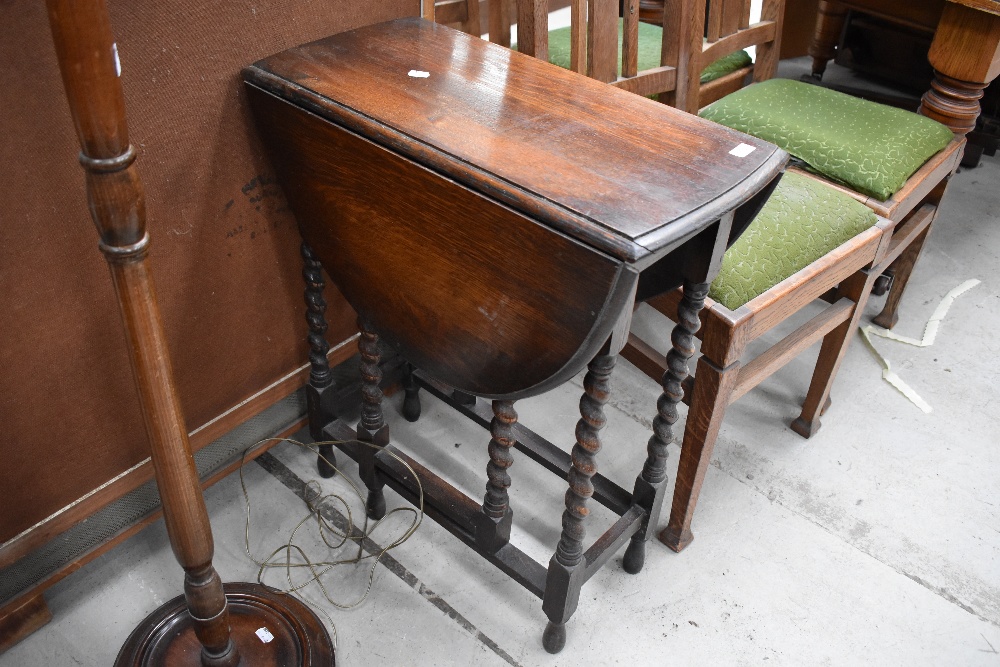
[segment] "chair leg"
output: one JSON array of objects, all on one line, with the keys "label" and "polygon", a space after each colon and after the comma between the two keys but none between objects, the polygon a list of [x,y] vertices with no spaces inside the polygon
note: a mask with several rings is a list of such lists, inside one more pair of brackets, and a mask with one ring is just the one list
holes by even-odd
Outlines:
[{"label": "chair leg", "polygon": [[725,368],[721,368],[703,356],[699,360],[682,445],[669,523],[659,536],[660,541],[676,552],[682,551],[693,539],[691,524],[698,498],[724,416],[739,374],[740,365],[738,361]]},{"label": "chair leg", "polygon": [[791,423],[791,429],[805,438],[810,438],[821,426],[820,417],[830,405],[829,397],[832,385],[847,349],[858,327],[866,304],[873,286],[880,275],[873,271],[862,271],[853,275],[841,283],[838,289],[837,299],[846,297],[856,302],[851,317],[824,337],[807,395],[800,416]]},{"label": "chair leg", "polygon": [[931,226],[930,224],[902,253],[893,264],[894,274],[893,281],[885,304],[882,310],[873,320],[875,324],[886,329],[892,329],[898,321],[898,307],[914,266],[918,259]]},{"label": "chair leg", "polygon": [[[303,277],[305,284],[306,319],[309,327],[308,333],[310,369],[309,383],[306,388],[307,410],[310,434],[314,441],[324,441],[323,429],[336,417],[332,404],[335,387],[327,356],[329,345],[325,338],[327,323],[325,319],[326,303],[323,296],[324,282],[321,265],[308,243],[302,242],[301,249],[303,264]],[[332,445],[320,445],[317,461],[318,471],[322,478],[334,477],[336,461]]]}]

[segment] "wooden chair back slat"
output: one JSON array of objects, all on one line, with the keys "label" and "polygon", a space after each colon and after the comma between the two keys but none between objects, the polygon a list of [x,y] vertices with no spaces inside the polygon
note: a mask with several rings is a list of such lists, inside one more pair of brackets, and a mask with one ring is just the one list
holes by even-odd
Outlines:
[{"label": "wooden chair back slat", "polygon": [[707,31],[702,32],[710,43],[716,42],[720,37],[722,33],[722,24],[723,6],[721,0],[707,3]]},{"label": "wooden chair back slat", "polygon": [[587,74],[587,31],[586,27],[587,19],[587,0],[572,0],[571,9],[571,70],[581,74]]},{"label": "wooden chair back slat", "polygon": [[490,0],[488,3],[488,29],[490,41],[505,47],[510,48],[511,44],[511,4],[510,0]]},{"label": "wooden chair back slat", "polygon": [[739,30],[745,4],[743,0],[722,0],[722,21],[720,37],[726,37],[735,34]]},{"label": "wooden chair back slat", "polygon": [[454,24],[464,24],[468,21],[470,10],[470,5],[474,4],[468,0],[437,0],[434,4],[434,18],[435,22],[447,25]]},{"label": "wooden chair back slat", "polygon": [[472,35],[482,35],[480,15],[480,9],[478,0],[424,0],[422,7],[423,17],[441,24],[450,26]]},{"label": "wooden chair back slat", "polygon": [[[744,79],[752,72],[754,82],[774,77],[777,68],[784,0],[764,0],[760,22],[749,24],[749,0],[665,0],[664,22],[668,32],[676,32],[681,35],[677,40],[679,52],[676,57],[677,77],[674,105],[692,113],[742,86]],[[700,73],[709,64],[725,56],[752,46],[757,50],[753,68],[745,68],[703,85],[700,81]]]},{"label": "wooden chair back slat", "polygon": [[[660,46],[661,52],[658,65],[644,70],[639,70],[639,0],[622,0],[620,16],[618,0],[571,0],[570,50],[569,69],[625,90],[646,96],[659,96],[662,102],[673,103],[673,91],[678,79],[676,68],[681,51],[680,36],[675,30],[664,30]],[[524,54],[547,59],[548,48],[547,14],[548,0],[517,0],[518,50]],[[622,26],[621,48],[619,53],[619,22]],[[689,3],[693,0],[668,0],[668,2]],[[492,7],[495,0],[490,0],[492,17]]]},{"label": "wooden chair back slat", "polygon": [[757,45],[756,50],[756,58],[753,81],[761,81],[775,77],[780,56],[780,46],[785,0],[764,0],[761,17],[761,22],[771,22],[774,27],[774,35],[771,40]]},{"label": "wooden chair back slat", "polygon": [[480,13],[480,4],[478,0],[466,0],[466,21],[462,29],[469,34],[477,36],[481,36],[483,31],[482,28]]},{"label": "wooden chair back slat", "polygon": [[614,82],[618,77],[618,32],[617,28],[618,18],[618,0],[589,0],[588,23],[587,33],[588,37],[588,76],[602,82]]},{"label": "wooden chair back slat", "polygon": [[518,48],[520,52],[537,58],[544,61],[548,61],[548,11],[547,2],[536,0],[517,0]]},{"label": "wooden chair back slat", "polygon": [[638,68],[638,39],[639,17],[639,0],[623,0],[622,10],[623,28],[622,60],[621,77],[636,77]]}]

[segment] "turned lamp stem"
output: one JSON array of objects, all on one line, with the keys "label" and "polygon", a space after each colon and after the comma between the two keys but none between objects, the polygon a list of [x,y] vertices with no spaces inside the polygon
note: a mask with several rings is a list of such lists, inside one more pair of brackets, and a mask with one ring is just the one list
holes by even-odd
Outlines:
[{"label": "turned lamp stem", "polygon": [[212,564],[214,546],[209,521],[173,377],[162,322],[149,265],[143,189],[134,164],[136,152],[129,143],[118,57],[104,0],[47,0],[48,13],[64,84],[81,148],[80,161],[85,171],[89,208],[100,237],[100,248],[108,263],[120,305],[123,323],[128,337],[131,364],[141,404],[166,525],[173,551],[185,572],[184,594],[202,649],[201,663],[207,667],[234,667],[241,659],[230,637],[229,613],[221,581]]}]

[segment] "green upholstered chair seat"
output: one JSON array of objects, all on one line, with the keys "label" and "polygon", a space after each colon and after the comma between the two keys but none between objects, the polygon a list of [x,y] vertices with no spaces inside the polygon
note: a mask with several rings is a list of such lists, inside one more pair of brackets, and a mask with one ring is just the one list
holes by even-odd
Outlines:
[{"label": "green upholstered chair seat", "polygon": [[710,286],[709,296],[731,310],[735,310],[875,224],[878,219],[869,208],[846,195],[811,178],[787,171],[757,216],[724,256],[720,273]]},{"label": "green upholstered chair seat", "polygon": [[817,86],[791,80],[773,79],[746,87],[727,96],[702,110],[702,117],[774,143],[805,163],[811,170],[844,184],[861,193],[885,200],[898,191],[912,174],[953,139],[953,134],[946,126],[921,115],[864,100]]},{"label": "green upholstered chair seat", "polygon": [[[661,61],[662,27],[640,22],[638,34],[638,71],[660,67]],[[701,83],[709,82],[752,64],[750,56],[743,50],[728,55],[710,64],[701,74]],[[569,69],[571,62],[571,27],[565,27],[549,31],[549,61],[553,64]],[[621,54],[623,38],[623,21],[619,18],[618,31],[618,49]],[[617,74],[621,75],[621,62],[619,58]]]}]

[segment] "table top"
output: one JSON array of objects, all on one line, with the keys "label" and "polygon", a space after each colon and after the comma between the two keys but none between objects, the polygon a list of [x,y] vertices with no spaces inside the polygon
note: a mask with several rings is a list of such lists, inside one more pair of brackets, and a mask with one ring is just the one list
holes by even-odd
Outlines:
[{"label": "table top", "polygon": [[468,35],[415,17],[370,26],[288,50],[256,63],[243,72],[246,82],[301,106],[617,258],[632,262],[676,246],[743,202],[781,171],[788,155],[771,144]]}]

